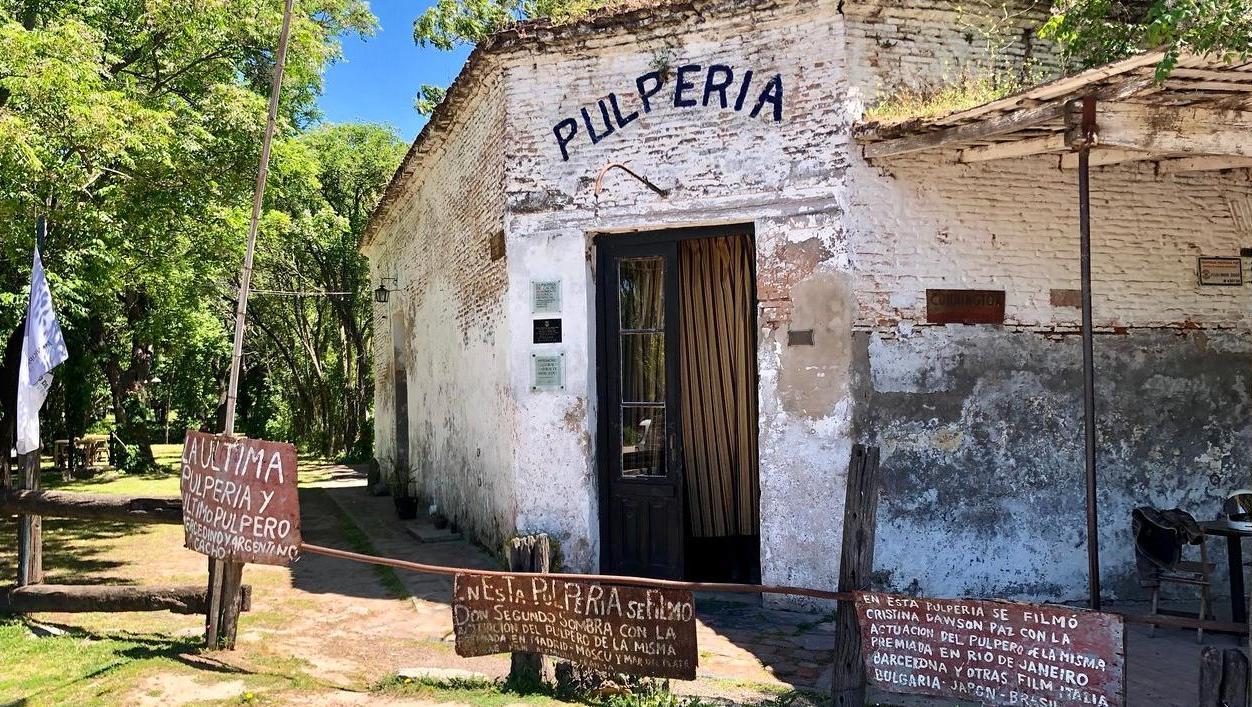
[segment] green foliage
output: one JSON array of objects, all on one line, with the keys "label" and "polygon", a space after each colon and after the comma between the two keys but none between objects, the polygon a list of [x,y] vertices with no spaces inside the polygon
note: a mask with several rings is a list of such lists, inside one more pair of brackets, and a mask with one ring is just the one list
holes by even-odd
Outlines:
[{"label": "green foliage", "polygon": [[1247,0],[1150,0],[1138,2],[1127,0],[1058,0],[1051,21],[1040,31],[1043,36],[1059,40],[1070,56],[1088,66],[1110,62],[1145,50],[1161,48],[1167,53],[1157,70],[1161,80],[1171,72],[1182,52],[1246,61],[1252,52],[1252,3]]},{"label": "green foliage", "polygon": [[431,115],[439,104],[443,101],[446,96],[446,89],[436,86],[428,84],[424,84],[419,88],[419,93],[415,101],[415,108],[420,115],[427,116]]},{"label": "green foliage", "polygon": [[[0,330],[9,333],[21,323],[36,216],[49,218],[45,263],[71,355],[48,406],[64,413],[71,432],[81,433],[111,414],[118,434],[149,460],[148,443],[158,417],[193,426],[215,423],[230,349],[233,290],[239,268],[283,4],[264,0],[77,0],[46,2],[0,0],[0,244]],[[297,3],[280,112],[279,141],[291,140],[317,116],[315,104],[325,66],[339,57],[340,36],[371,33],[375,22],[364,0],[303,0]],[[44,437],[65,433],[55,426],[56,416]]]},{"label": "green foliage", "polygon": [[462,44],[476,44],[492,34],[518,21],[539,18],[547,18],[558,23],[576,19],[597,8],[615,4],[620,0],[440,0],[426,11],[414,22],[414,39],[421,46],[432,46],[446,51]]},{"label": "green foliage", "polygon": [[[617,4],[622,0],[439,0],[414,20],[413,39],[420,46],[448,50],[464,44],[474,45],[517,22],[531,19],[546,18],[556,23],[567,22],[578,18],[595,9]],[[415,107],[420,115],[429,115],[444,98],[444,88],[423,84],[414,102]]]},{"label": "green foliage", "polygon": [[320,127],[275,145],[271,187],[259,237],[253,287],[259,290],[248,307],[251,327],[248,418],[280,423],[263,431],[272,438],[287,438],[323,455],[366,454],[373,440],[368,414],[373,395],[371,328],[373,300],[368,265],[356,249],[371,213],[405,152],[405,145],[389,127],[374,125],[334,125]]}]

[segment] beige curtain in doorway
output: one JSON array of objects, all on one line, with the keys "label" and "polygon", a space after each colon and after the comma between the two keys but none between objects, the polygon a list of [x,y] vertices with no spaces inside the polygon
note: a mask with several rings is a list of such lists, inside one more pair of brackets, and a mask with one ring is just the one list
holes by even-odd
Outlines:
[{"label": "beige curtain in doorway", "polygon": [[682,425],[685,473],[691,531],[694,537],[727,537],[759,534],[758,420],[751,240],[745,236],[684,240],[681,249],[681,335]]}]

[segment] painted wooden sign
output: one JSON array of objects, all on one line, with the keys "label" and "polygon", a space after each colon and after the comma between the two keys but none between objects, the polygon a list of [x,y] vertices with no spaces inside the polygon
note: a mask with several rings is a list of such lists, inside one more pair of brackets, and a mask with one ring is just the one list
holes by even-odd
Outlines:
[{"label": "painted wooden sign", "polygon": [[928,289],[926,293],[927,311],[927,322],[939,324],[1003,324],[1005,319],[1005,292],[1001,290],[980,290]]},{"label": "painted wooden sign", "polygon": [[497,577],[457,575],[454,583],[453,616],[458,656],[472,657],[511,652],[535,653],[562,658],[597,670],[647,677],[695,680],[698,661],[694,601],[691,591],[618,587],[560,580],[555,577]]},{"label": "painted wooden sign", "polygon": [[1123,620],[1118,616],[1061,607],[990,601],[928,599],[858,591],[856,602],[867,679],[870,683],[891,692],[980,701],[987,705],[1028,705],[1044,707],[1067,705],[1096,705],[1114,707],[1124,705],[1125,656]]},{"label": "painted wooden sign", "polygon": [[301,542],[299,505],[297,489],[297,459],[295,447],[289,444],[189,431],[183,448],[181,470],[181,490],[186,547],[214,558],[234,562],[287,566],[298,557]]}]

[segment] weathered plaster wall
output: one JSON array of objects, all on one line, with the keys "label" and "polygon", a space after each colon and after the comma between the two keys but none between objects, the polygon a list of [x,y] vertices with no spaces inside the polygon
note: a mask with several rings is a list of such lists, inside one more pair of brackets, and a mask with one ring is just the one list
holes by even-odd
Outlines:
[{"label": "weathered plaster wall", "polygon": [[[833,332],[853,319],[841,229],[843,164],[830,158],[829,142],[844,140],[850,126],[837,1],[811,3],[730,1],[695,3],[651,23],[604,29],[552,47],[535,40],[533,51],[519,51],[506,70],[511,161],[506,174],[510,284],[515,293],[510,317],[529,320],[528,281],[559,276],[564,282],[568,382],[564,394],[532,393],[522,367],[533,349],[526,336],[515,337],[513,387],[519,406],[517,470],[520,527],[547,531],[561,538],[570,568],[595,568],[599,557],[594,429],[596,424],[592,255],[596,235],[719,223],[743,223],[755,225],[762,310],[760,319],[762,542],[765,581],[832,587],[838,572],[829,549],[838,546],[843,498],[841,476],[850,444],[848,396],[828,394],[820,384],[848,379],[852,349]],[[810,318],[825,333],[811,357],[832,356],[822,374],[783,364],[787,321]],[[593,189],[599,170],[613,162],[624,162],[672,194],[663,199],[620,172],[610,172],[598,200]],[[736,78],[724,109],[716,92],[703,102],[709,66],[728,66]],[[669,73],[649,112],[643,109],[635,79],[665,65]],[[751,117],[750,112],[773,76],[781,76],[784,100],[781,120],[775,122],[771,104]],[[693,64],[702,67],[682,74],[698,88],[688,91],[697,105],[674,106],[678,68]],[[594,127],[603,132],[600,101],[613,121],[614,131],[592,143],[580,112],[585,107]],[[569,117],[579,122],[565,160],[553,128]],[[747,69],[754,77],[742,110],[733,107]],[[613,117],[611,93],[623,117],[640,112],[622,128]],[[824,311],[831,303],[844,308],[840,319]]]},{"label": "weathered plaster wall", "polygon": [[407,370],[409,455],[414,491],[483,543],[493,546],[513,531],[515,517],[513,479],[515,409],[509,382],[508,342],[509,324],[505,303],[506,262],[490,258],[490,240],[503,229],[503,141],[504,109],[498,71],[482,67],[467,87],[462,122],[438,147],[423,156],[422,165],[398,196],[368,249],[374,280],[396,276],[400,282],[388,305],[376,305],[375,317],[387,316],[389,324],[379,324],[376,356],[378,375],[376,454],[388,478],[397,474],[391,375],[398,363]]},{"label": "weathered plaster wall", "polygon": [[[855,341],[856,435],[882,444],[884,481],[876,564],[887,585],[937,596],[991,595],[1054,600],[1082,597],[1086,583],[1080,351],[1077,308],[1052,306],[1051,290],[1079,287],[1075,174],[1044,158],[963,167],[942,155],[853,169],[852,239],[859,310]],[[1249,314],[1252,298],[1246,288],[1198,287],[1195,260],[1200,255],[1237,255],[1247,236],[1237,226],[1227,200],[1249,199],[1252,185],[1244,172],[1157,178],[1149,168],[1104,168],[1093,173],[1093,278],[1096,342],[1102,562],[1108,595],[1138,598],[1128,517],[1134,505],[1179,506],[1202,518],[1217,515],[1224,492],[1247,484],[1252,445]],[[927,288],[1005,289],[1008,326],[926,326],[924,293]]]}]

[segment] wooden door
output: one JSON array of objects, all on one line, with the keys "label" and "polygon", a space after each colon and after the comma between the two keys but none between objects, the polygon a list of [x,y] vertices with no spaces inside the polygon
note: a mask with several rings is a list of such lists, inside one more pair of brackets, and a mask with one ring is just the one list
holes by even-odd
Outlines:
[{"label": "wooden door", "polygon": [[678,244],[674,241],[621,245],[608,240],[600,246],[599,272],[601,468],[601,519],[604,568],[609,573],[660,578],[682,578],[684,571],[685,526],[679,402],[678,347],[679,343]]}]

